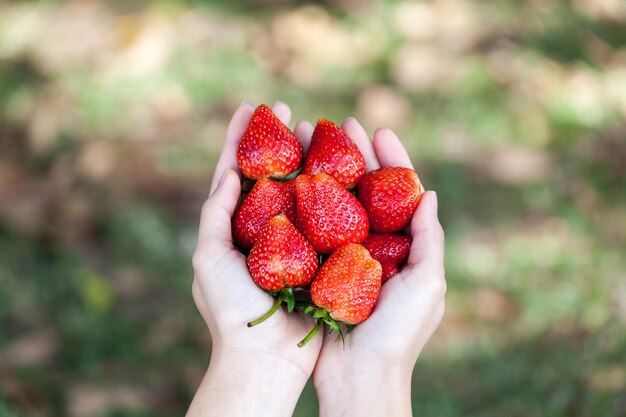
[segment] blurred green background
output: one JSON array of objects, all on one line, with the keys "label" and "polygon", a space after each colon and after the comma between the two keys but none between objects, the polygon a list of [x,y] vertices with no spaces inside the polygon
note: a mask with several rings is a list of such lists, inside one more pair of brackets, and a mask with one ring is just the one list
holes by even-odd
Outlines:
[{"label": "blurred green background", "polygon": [[[451,416],[626,416],[626,4],[623,0],[375,1],[202,0],[0,2],[0,416],[182,416],[207,366],[211,340],[192,302],[190,257],[195,244],[197,220],[230,114],[242,100],[270,104],[279,99],[292,105],[295,120],[327,117],[337,122],[353,114],[369,129],[388,125],[401,135],[427,188],[438,190],[447,241],[448,313],[417,365],[412,383],[415,415]],[[315,392],[308,385],[294,415],[317,416]]]}]

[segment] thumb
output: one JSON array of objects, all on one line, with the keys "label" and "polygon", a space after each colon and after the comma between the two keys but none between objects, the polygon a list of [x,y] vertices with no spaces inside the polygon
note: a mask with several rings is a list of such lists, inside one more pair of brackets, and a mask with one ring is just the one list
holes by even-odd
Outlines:
[{"label": "thumb", "polygon": [[433,271],[438,271],[443,270],[444,258],[444,233],[441,225],[438,219],[438,207],[437,194],[433,191],[427,191],[422,195],[421,200],[413,217],[410,228],[413,240],[408,261],[408,266],[423,268]]},{"label": "thumb", "polygon": [[[413,239],[407,265],[401,272],[400,277],[406,285],[419,300],[429,300],[438,304],[443,300],[446,290],[446,285],[444,265],[444,233],[437,214],[438,209],[437,194],[432,191],[427,191],[422,195],[417,209],[413,217],[410,228]],[[443,307],[439,307],[441,316],[443,313]],[[414,305],[422,306],[425,304],[419,302]]]},{"label": "thumb", "polygon": [[237,205],[241,189],[240,180],[238,174],[232,169],[227,169],[216,188],[203,205],[200,222],[198,240],[198,248],[205,247],[209,245],[217,243],[229,246],[232,245],[231,220]]}]

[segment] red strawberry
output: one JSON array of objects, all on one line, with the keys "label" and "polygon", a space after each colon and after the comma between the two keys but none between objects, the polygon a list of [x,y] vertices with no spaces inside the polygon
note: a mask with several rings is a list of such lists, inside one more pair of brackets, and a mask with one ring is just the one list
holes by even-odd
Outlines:
[{"label": "red strawberry", "polygon": [[278,296],[275,304],[267,313],[258,319],[248,324],[249,327],[258,324],[271,316],[278,308],[283,301],[287,303],[289,312],[293,310],[295,302],[293,287],[308,285],[312,281],[318,266],[318,260],[317,255],[313,248],[304,238],[292,224],[285,215],[281,214],[273,217],[261,231],[248,257],[247,262],[250,273],[255,283],[260,287],[271,292],[278,292]]},{"label": "red strawberry", "polygon": [[319,269],[318,273],[311,285],[311,295],[313,303],[320,308],[310,306],[304,309],[305,314],[312,313],[314,318],[318,319],[318,323],[310,333],[299,343],[300,347],[307,343],[324,323],[328,324],[331,329],[337,331],[343,339],[343,334],[339,322],[351,325],[356,325],[366,320],[372,312],[378,298],[381,286],[382,267],[379,262],[372,258],[367,250],[363,246],[355,244],[347,244],[337,249]]},{"label": "red strawberry", "polygon": [[347,243],[361,243],[367,236],[369,225],[365,210],[356,198],[332,177],[323,172],[314,176],[306,175],[300,175],[295,179],[296,197],[296,225],[318,253],[329,254],[339,247]]},{"label": "red strawberry", "polygon": [[257,179],[266,177],[281,178],[297,170],[301,163],[303,156],[303,147],[293,133],[278,118],[267,105],[262,104],[257,107],[242,138],[237,151],[237,161],[243,175],[248,178]]},{"label": "red strawberry", "polygon": [[382,269],[382,281],[383,283],[397,273],[401,265],[407,261],[409,254],[412,241],[410,237],[394,234],[386,234],[370,233],[365,241],[363,245],[370,253],[372,257],[381,263]]},{"label": "red strawberry", "polygon": [[368,172],[358,185],[358,196],[369,217],[371,231],[386,233],[399,231],[408,224],[417,206],[423,190],[420,180],[414,170],[401,167],[388,167]]},{"label": "red strawberry", "polygon": [[311,143],[303,167],[302,174],[315,175],[322,172],[331,175],[343,186],[349,189],[354,188],[365,173],[365,160],[359,149],[349,136],[337,125],[326,119],[319,119],[311,138]]},{"label": "red strawberry", "polygon": [[290,221],[295,222],[296,215],[295,202],[295,188],[292,181],[286,182],[277,182],[263,178],[256,182],[256,183],[239,208],[233,219],[233,238],[236,244],[244,250],[249,250],[253,245],[258,234],[268,221],[274,216],[278,214],[284,213]]}]

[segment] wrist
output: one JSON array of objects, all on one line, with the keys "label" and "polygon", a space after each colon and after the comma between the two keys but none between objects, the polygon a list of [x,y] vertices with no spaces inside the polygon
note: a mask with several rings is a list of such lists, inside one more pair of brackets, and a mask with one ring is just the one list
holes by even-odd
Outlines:
[{"label": "wrist", "polygon": [[309,375],[301,368],[278,355],[221,349],[215,346],[211,356],[209,368],[189,410],[188,416],[276,416],[291,416]]},{"label": "wrist", "polygon": [[321,379],[315,376],[314,383],[318,397],[321,417],[344,416],[358,417],[363,416],[376,416],[391,415],[399,417],[412,416],[411,405],[411,378],[412,370],[400,369],[392,369],[379,372],[360,370],[353,371],[346,369],[333,375],[329,378]]}]

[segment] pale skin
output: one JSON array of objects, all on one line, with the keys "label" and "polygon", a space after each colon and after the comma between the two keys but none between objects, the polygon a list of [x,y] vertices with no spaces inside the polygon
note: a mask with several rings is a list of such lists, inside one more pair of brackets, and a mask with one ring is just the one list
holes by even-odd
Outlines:
[{"label": "pale skin", "polygon": [[[346,336],[344,346],[333,336],[324,336],[320,331],[303,349],[296,346],[315,324],[281,308],[265,322],[249,329],[245,324],[272,308],[272,299],[252,281],[247,269],[245,257],[233,246],[230,223],[240,195],[240,177],[236,160],[237,145],[254,110],[251,104],[243,103],[235,112],[228,128],[222,152],[215,171],[209,197],[203,206],[197,247],[193,259],[194,272],[193,293],[195,302],[211,333],[213,348],[209,368],[189,408],[187,416],[291,416],[307,379],[312,376],[319,400],[321,416],[411,416],[411,377],[415,361],[443,318],[446,286],[444,270],[444,235],[437,216],[437,196],[430,190],[423,195],[409,227],[413,242],[407,265],[382,287],[378,302],[371,316]],[[356,143],[366,159],[367,171],[388,166],[413,167],[410,158],[397,136],[390,129],[378,129],[371,140],[358,122],[350,117],[341,126]],[[294,131],[306,150],[314,127],[309,122],[299,122]],[[291,113],[287,104],[277,102],[272,109],[285,124],[289,124]]]}]

